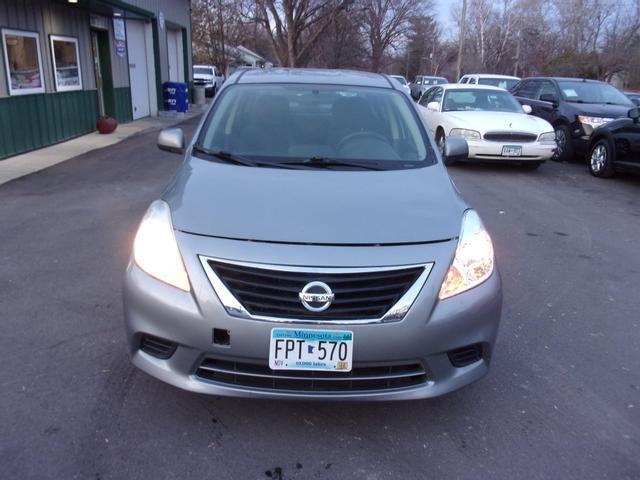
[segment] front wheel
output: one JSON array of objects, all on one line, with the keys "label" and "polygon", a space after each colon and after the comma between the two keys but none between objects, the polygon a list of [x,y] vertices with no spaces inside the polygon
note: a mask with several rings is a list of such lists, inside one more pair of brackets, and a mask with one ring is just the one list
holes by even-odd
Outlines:
[{"label": "front wheel", "polygon": [[605,138],[601,138],[594,143],[589,154],[589,166],[590,172],[594,177],[607,178],[612,177],[615,173],[613,165],[613,149],[610,142]]},{"label": "front wheel", "polygon": [[437,147],[440,153],[440,154],[444,156],[444,149],[446,141],[445,133],[441,130],[438,130],[436,136],[436,141]]},{"label": "front wheel", "polygon": [[574,150],[572,141],[570,128],[566,125],[558,125],[555,127],[556,143],[557,144],[556,151],[552,158],[553,161],[562,162],[568,162],[572,160],[574,156]]}]

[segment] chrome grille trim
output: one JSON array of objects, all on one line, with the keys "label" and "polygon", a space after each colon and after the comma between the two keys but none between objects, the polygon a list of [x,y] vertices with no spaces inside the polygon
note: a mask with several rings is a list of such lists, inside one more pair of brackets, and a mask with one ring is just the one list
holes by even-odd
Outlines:
[{"label": "chrome grille trim", "polygon": [[[400,322],[404,318],[422,289],[433,267],[433,262],[428,263],[378,267],[306,267],[257,263],[237,261],[199,255],[200,262],[215,292],[228,314],[234,317],[280,323],[297,323],[321,325],[367,324]],[[337,320],[307,319],[258,315],[251,314],[232,293],[209,265],[210,260],[216,262],[252,268],[263,269],[286,272],[296,272],[325,274],[338,273],[368,273],[400,270],[419,267],[423,269],[419,276],[399,300],[380,318],[354,319]]]}]

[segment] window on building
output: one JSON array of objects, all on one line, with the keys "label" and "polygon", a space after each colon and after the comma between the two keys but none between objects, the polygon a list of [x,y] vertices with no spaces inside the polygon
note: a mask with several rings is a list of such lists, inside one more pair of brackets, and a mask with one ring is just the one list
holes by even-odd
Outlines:
[{"label": "window on building", "polygon": [[41,93],[45,91],[40,48],[38,33],[23,31],[6,29],[2,29],[2,41],[7,78],[10,95],[14,95],[36,93]]},{"label": "window on building", "polygon": [[58,91],[81,90],[82,86],[78,47],[78,42],[76,38],[63,36],[51,35],[50,37],[56,89]]}]

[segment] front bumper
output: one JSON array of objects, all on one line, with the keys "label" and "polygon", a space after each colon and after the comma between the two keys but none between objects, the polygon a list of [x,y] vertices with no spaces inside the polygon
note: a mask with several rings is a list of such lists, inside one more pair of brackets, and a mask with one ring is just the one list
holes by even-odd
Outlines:
[{"label": "front bumper", "polygon": [[[207,238],[176,232],[193,289],[187,293],[169,286],[147,275],[132,262],[127,268],[124,291],[124,313],[130,354],[135,365],[158,379],[189,391],[219,395],[287,399],[386,400],[416,399],[437,396],[460,388],[478,379],[487,373],[497,333],[501,309],[501,283],[497,270],[485,283],[469,291],[441,302],[437,300],[437,295],[455,249],[455,240],[434,244],[391,247],[336,247],[266,244]],[[219,301],[198,259],[197,254],[282,265],[318,265],[318,259],[334,267],[406,265],[423,262],[435,262],[428,279],[407,315],[399,322],[356,325],[306,325],[239,318],[230,316]],[[203,379],[195,373],[205,358],[268,364],[270,330],[276,326],[321,329],[346,329],[354,332],[353,366],[385,363],[420,362],[429,376],[425,382],[411,387],[361,391],[335,391],[327,392],[286,390],[233,385]],[[176,351],[168,360],[159,359],[140,350],[140,340],[144,333],[177,343]],[[473,344],[482,344],[482,359],[460,368],[454,367],[446,352]],[[213,328],[228,331],[229,345],[213,343]]]},{"label": "front bumper", "polygon": [[[498,142],[482,140],[476,141],[468,140],[469,152],[468,160],[479,162],[483,161],[512,163],[541,162],[548,160],[552,157],[556,147],[555,143],[545,142],[532,142],[528,143],[508,142]],[[514,157],[501,155],[504,146],[522,146],[522,152],[521,156]]]}]

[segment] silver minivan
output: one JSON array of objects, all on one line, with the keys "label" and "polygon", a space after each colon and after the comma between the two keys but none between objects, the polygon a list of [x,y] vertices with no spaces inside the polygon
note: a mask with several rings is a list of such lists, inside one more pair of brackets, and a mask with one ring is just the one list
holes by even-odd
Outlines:
[{"label": "silver minivan", "polygon": [[327,70],[255,69],[234,73],[219,92],[188,146],[180,129],[163,130],[158,139],[159,148],[186,155],[183,164],[160,198],[152,202],[137,231],[124,283],[124,310],[129,350],[134,364],[156,378],[189,391],[220,395],[284,399],[390,400],[432,397],[455,390],[482,377],[489,369],[501,313],[501,282],[495,263],[492,242],[477,212],[464,201],[448,176],[445,164],[467,156],[467,144],[461,137],[448,137],[441,159],[413,102],[390,77],[376,74]]}]

